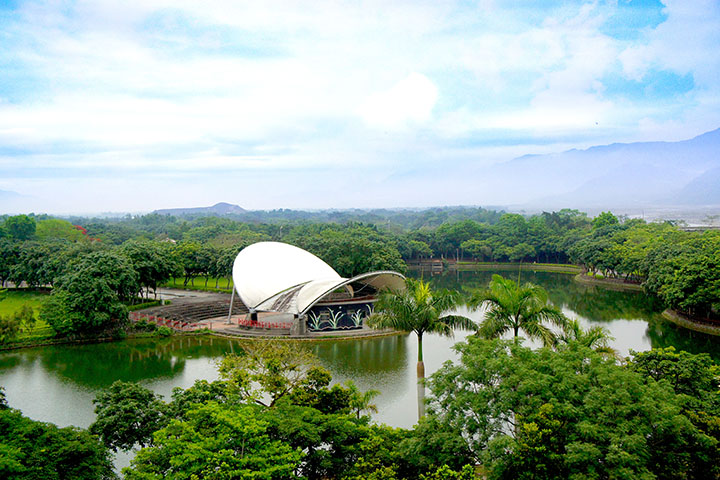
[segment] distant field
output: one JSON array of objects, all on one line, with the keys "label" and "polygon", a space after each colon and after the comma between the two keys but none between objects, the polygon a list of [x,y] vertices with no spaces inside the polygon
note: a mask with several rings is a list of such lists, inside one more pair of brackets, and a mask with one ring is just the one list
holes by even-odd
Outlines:
[{"label": "distant field", "polygon": [[[24,305],[30,305],[35,311],[35,317],[37,318],[39,309],[49,294],[35,291],[15,290],[8,290],[0,294],[0,316],[12,315]],[[23,340],[49,337],[54,335],[52,328],[43,321],[38,320],[33,330],[29,332],[23,332],[19,335],[18,340]]]},{"label": "distant field", "polygon": [[[184,277],[178,277],[170,280],[162,286],[202,290],[205,289],[205,277],[196,277],[194,281],[194,287],[189,281],[187,286],[183,287],[184,281]],[[226,278],[220,278],[218,281],[218,289],[223,290],[231,290],[233,283]],[[206,288],[214,290],[216,281],[214,277],[209,277]]]}]

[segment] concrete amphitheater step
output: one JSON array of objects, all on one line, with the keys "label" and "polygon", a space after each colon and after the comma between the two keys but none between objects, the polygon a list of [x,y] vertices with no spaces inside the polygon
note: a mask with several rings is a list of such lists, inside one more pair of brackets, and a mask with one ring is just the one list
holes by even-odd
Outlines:
[{"label": "concrete amphitheater step", "polygon": [[[183,303],[156,307],[139,311],[140,314],[159,317],[171,320],[178,320],[190,323],[196,323],[207,319],[227,316],[229,308],[229,302],[210,301],[206,302]],[[248,312],[247,308],[243,305],[237,303],[233,305],[232,315],[242,315]]]}]

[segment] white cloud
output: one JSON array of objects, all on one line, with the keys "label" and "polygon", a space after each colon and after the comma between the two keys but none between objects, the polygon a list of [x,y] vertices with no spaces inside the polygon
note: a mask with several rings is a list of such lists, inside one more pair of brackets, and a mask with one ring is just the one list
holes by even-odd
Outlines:
[{"label": "white cloud", "polygon": [[[240,2],[217,0],[148,0],[119,3],[113,0],[43,0],[21,3],[21,12],[0,28],[0,60],[14,72],[27,71],[30,82],[19,99],[12,96],[21,86],[0,84],[0,143],[3,152],[26,149],[30,153],[0,157],[2,173],[12,176],[13,169],[40,176],[49,169],[77,171],[98,166],[131,172],[172,171],[185,176],[200,172],[270,172],[302,166],[334,172],[351,165],[402,172],[413,162],[461,164],[499,160],[522,154],[618,141],[659,138],[675,127],[686,136],[716,127],[720,121],[719,8],[715,1],[691,2],[667,1],[668,22],[640,33],[640,40],[616,39],[603,32],[602,25],[618,8],[610,2],[567,2],[557,10],[522,2],[510,8],[490,0],[473,4],[446,2]],[[657,68],[692,74],[700,89],[678,99],[672,108],[615,98],[605,90],[604,79],[622,68],[626,78],[640,80]]]},{"label": "white cloud", "polygon": [[410,125],[417,125],[427,121],[431,118],[432,110],[437,100],[438,88],[424,75],[414,72],[398,82],[389,89],[381,92],[374,93],[368,97],[359,108],[358,112],[368,125],[373,127],[393,129],[406,127]]},{"label": "white cloud", "polygon": [[619,56],[625,73],[630,79],[639,80],[651,69],[669,70],[682,75],[691,74],[697,84],[703,88],[718,88],[720,84],[720,13],[720,4],[715,0],[698,0],[690,2],[683,0],[664,0],[667,19],[656,28],[647,31],[640,44],[628,46]]}]

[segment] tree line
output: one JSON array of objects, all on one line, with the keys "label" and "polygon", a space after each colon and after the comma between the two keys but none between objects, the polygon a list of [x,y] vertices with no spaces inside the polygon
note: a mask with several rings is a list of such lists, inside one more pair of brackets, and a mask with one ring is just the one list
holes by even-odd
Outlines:
[{"label": "tree line", "polygon": [[[658,297],[669,307],[696,317],[716,318],[720,307],[720,232],[684,232],[671,223],[647,223],[639,219],[619,219],[607,211],[592,219],[577,210],[566,209],[532,216],[476,210],[474,217],[447,221],[437,224],[425,222],[419,228],[405,227],[406,223],[369,224],[352,221],[345,223],[246,223],[219,217],[180,218],[154,214],[123,219],[73,219],[77,224],[62,219],[21,215],[5,218],[0,227],[0,282],[25,283],[30,286],[53,285],[73,259],[95,250],[133,252],[134,267],[140,274],[139,284],[147,293],[168,278],[182,276],[186,285],[201,281],[204,287],[217,287],[219,279],[230,277],[233,259],[242,248],[258,241],[281,241],[301,247],[317,255],[346,277],[372,270],[387,269],[404,272],[408,261],[426,258],[442,258],[462,261],[572,263],[580,265],[593,275],[643,284],[647,293]],[[169,275],[156,276],[159,264],[166,265]],[[426,218],[432,211],[414,213],[418,218]]]}]

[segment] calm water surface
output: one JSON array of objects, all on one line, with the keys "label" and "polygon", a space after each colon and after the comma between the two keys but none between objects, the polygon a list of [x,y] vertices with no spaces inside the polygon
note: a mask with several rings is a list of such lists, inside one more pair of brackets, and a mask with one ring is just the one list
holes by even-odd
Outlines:
[{"label": "calm water surface", "polygon": [[[197,379],[217,379],[215,363],[222,355],[238,348],[233,341],[216,338],[185,338],[131,340],[111,343],[34,348],[0,353],[0,383],[5,389],[9,404],[33,419],[52,422],[60,426],[74,425],[86,428],[94,419],[92,400],[97,392],[117,380],[135,381],[168,398],[174,387],[187,388]],[[539,284],[548,290],[551,301],[562,308],[568,316],[579,319],[584,325],[601,325],[609,329],[615,338],[613,345],[621,354],[627,355],[630,349],[641,351],[656,347],[672,346],[694,352],[709,352],[716,360],[720,360],[720,338],[685,330],[663,320],[660,315],[661,307],[640,293],[620,292],[580,285],[574,281],[571,275],[523,271],[520,280]],[[377,421],[400,427],[411,427],[416,421],[415,365],[417,352],[417,340],[413,334],[372,339],[319,342],[310,347],[333,374],[334,381],[354,380],[362,390],[375,388],[382,393],[376,400],[379,411],[375,417]],[[459,332],[453,340],[431,335],[424,339],[426,373],[431,374],[445,362],[456,358],[451,348],[454,343],[463,339],[466,334]],[[493,272],[453,272],[431,278],[434,286],[468,290],[487,285]],[[517,281],[518,271],[502,273]],[[481,314],[462,312],[478,320]]]}]

